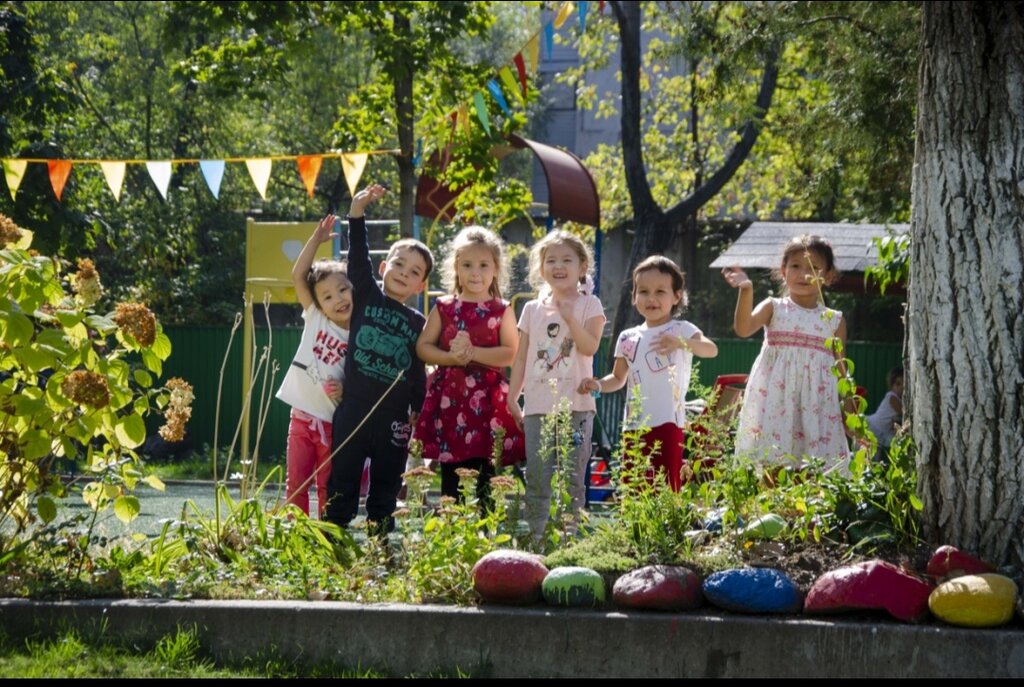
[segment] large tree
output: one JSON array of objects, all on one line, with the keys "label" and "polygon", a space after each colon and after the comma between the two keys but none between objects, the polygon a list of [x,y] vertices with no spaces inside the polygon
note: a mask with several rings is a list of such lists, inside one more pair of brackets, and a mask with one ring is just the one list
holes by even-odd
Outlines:
[{"label": "large tree", "polygon": [[909,414],[918,451],[919,491],[925,506],[926,532],[930,539],[968,549],[995,563],[1024,560],[1024,291],[1024,71],[1024,3],[933,2],[924,4],[913,194],[911,270],[908,315]]}]

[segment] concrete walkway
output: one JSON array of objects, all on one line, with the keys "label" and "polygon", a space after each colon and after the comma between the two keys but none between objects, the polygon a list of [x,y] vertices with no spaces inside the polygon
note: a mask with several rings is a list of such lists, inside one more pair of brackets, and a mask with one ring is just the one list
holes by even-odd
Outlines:
[{"label": "concrete walkway", "polygon": [[906,625],[879,618],[774,618],[698,612],[674,614],[554,610],[547,608],[417,606],[393,604],[365,605],[337,602],[275,602],[92,600],[68,602],[36,602],[19,599],[0,599],[0,627],[13,638],[77,627],[87,629],[104,624],[107,636],[150,642],[181,627],[197,627],[204,646],[218,659],[238,658],[269,650],[308,662],[327,660],[346,666],[376,667],[391,675],[424,674],[437,669],[454,676],[456,668],[475,677],[835,677],[1024,678],[1024,630],[1016,623],[1008,629],[969,630],[937,625]]}]

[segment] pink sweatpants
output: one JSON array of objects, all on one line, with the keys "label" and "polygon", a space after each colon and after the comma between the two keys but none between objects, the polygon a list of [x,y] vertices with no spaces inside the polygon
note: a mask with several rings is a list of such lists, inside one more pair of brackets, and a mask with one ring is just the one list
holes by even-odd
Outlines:
[{"label": "pink sweatpants", "polygon": [[330,464],[331,424],[293,408],[288,431],[286,492],[287,500],[309,514],[309,489],[313,482],[310,478],[318,467],[324,465],[315,476],[320,514],[323,510],[331,468]]}]

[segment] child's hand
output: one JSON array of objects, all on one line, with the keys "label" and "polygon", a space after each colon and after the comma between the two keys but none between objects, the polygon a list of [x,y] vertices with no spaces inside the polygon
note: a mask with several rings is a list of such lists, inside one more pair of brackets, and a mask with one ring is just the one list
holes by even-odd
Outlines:
[{"label": "child's hand", "polygon": [[652,344],[651,348],[657,353],[663,355],[668,355],[677,350],[689,350],[689,346],[685,339],[680,336],[667,332],[656,339]]},{"label": "child's hand", "polygon": [[471,362],[473,353],[473,347],[468,332],[459,331],[450,343],[450,350],[459,364],[464,366]]},{"label": "child's hand", "polygon": [[523,415],[522,410],[518,402],[518,399],[514,399],[509,395],[507,402],[508,409],[511,416],[520,430],[523,430]]},{"label": "child's hand", "polygon": [[572,318],[575,305],[575,300],[561,300],[556,303],[560,316],[568,323]]},{"label": "child's hand", "polygon": [[592,377],[582,380],[577,390],[577,393],[584,395],[594,392],[601,392],[601,386],[597,379]]},{"label": "child's hand", "polygon": [[352,200],[349,213],[349,217],[362,217],[366,206],[382,197],[386,193],[386,189],[382,186],[378,184],[373,184],[356,193]]},{"label": "child's hand", "polygon": [[338,218],[332,214],[327,214],[320,222],[314,232],[314,239],[320,243],[324,243],[332,240],[339,235],[333,231]]},{"label": "child's hand", "polygon": [[340,402],[343,395],[343,386],[341,382],[332,378],[322,382],[322,387],[326,395],[336,404]]},{"label": "child's hand", "polygon": [[744,271],[738,267],[727,267],[722,270],[723,276],[729,285],[736,288],[752,287],[752,282]]}]

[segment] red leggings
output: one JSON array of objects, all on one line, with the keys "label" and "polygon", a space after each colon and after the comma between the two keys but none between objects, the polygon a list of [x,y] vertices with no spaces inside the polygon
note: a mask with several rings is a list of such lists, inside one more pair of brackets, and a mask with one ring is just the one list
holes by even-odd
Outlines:
[{"label": "red leggings", "polygon": [[[655,469],[663,471],[666,476],[666,480],[672,491],[678,492],[683,481],[682,475],[684,440],[684,430],[672,423],[665,423],[649,430],[640,438],[644,445],[641,450],[642,455],[650,459],[651,466],[646,473],[647,482],[654,484]],[[631,447],[633,442],[626,438],[625,443],[627,450]],[[658,452],[654,453],[653,449],[656,442],[661,442]],[[623,464],[628,467],[628,460],[624,456]]]}]

